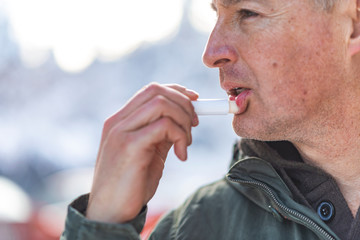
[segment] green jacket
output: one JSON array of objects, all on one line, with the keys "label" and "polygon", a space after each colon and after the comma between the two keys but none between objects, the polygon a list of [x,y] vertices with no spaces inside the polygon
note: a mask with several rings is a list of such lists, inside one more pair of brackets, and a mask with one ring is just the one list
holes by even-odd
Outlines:
[{"label": "green jacket", "polygon": [[[318,216],[313,210],[294,201],[291,192],[272,166],[265,160],[256,157],[242,156],[231,168],[225,178],[201,188],[195,193],[181,206],[163,217],[151,235],[149,239],[192,239],[196,240],[255,239],[281,239],[292,240],[303,239],[307,240],[314,239],[339,239],[332,231]],[[108,224],[91,221],[85,218],[83,214],[86,210],[87,202],[87,196],[82,196],[69,206],[65,230],[61,239],[65,240],[120,239],[139,239],[139,234],[145,222],[146,210],[142,211],[133,221],[126,224]]]}]

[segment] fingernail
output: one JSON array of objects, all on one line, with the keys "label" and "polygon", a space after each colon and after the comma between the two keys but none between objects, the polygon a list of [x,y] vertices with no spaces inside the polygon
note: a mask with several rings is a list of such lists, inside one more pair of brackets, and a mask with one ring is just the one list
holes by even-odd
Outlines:
[{"label": "fingernail", "polygon": [[185,90],[192,95],[199,96],[199,95],[196,91],[188,89]]},{"label": "fingernail", "polygon": [[199,124],[199,120],[197,114],[194,113],[193,116],[192,122],[193,126],[197,126]]}]

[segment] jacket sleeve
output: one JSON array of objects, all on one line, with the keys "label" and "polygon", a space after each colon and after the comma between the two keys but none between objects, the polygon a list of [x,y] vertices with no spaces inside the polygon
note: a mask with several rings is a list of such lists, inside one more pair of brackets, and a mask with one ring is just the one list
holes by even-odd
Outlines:
[{"label": "jacket sleeve", "polygon": [[147,207],[145,206],[136,218],[128,223],[122,224],[104,223],[90,220],[85,217],[86,208],[88,204],[89,194],[80,196],[80,197],[70,204],[68,208],[68,213],[65,224],[65,229],[60,239],[61,240],[93,240],[97,239],[108,240],[118,240],[125,239],[129,240],[136,239],[136,240],[140,239],[140,233],[144,226],[146,217]]}]

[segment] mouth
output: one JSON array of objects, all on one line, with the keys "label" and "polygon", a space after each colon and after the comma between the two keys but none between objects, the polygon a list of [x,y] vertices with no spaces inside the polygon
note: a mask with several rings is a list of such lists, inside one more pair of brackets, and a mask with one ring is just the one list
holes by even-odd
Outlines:
[{"label": "mouth", "polygon": [[229,100],[231,101],[235,101],[237,106],[238,106],[239,110],[238,114],[244,113],[246,110],[248,106],[248,97],[252,91],[250,90],[252,89],[241,87],[235,87],[237,88],[233,88],[227,91],[227,93],[229,96]]},{"label": "mouth", "polygon": [[227,93],[229,96],[230,97],[235,97],[235,98],[242,93],[247,90],[251,90],[250,89],[241,87],[236,87],[238,88],[229,89],[231,90],[227,91]]}]

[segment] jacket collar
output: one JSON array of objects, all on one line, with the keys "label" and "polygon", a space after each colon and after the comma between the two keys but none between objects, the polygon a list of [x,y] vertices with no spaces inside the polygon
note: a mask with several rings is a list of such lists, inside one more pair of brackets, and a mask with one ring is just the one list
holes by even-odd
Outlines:
[{"label": "jacket collar", "polygon": [[[277,212],[277,219],[283,218],[297,220],[294,216],[279,208],[279,204],[299,213],[307,217],[317,225],[324,229],[332,235],[335,236],[331,229],[322,221],[312,209],[296,202],[291,192],[274,167],[285,166],[288,164],[294,164],[289,161],[284,159],[277,151],[270,147],[268,143],[245,139],[234,146],[234,154],[231,167],[226,177],[230,185],[260,207],[269,212]],[[303,167],[304,165],[300,158],[296,160],[295,164],[298,164]]]},{"label": "jacket collar", "polygon": [[299,166],[304,164],[297,150],[290,142],[286,141],[277,141],[271,142],[261,141],[246,139],[242,139],[234,145],[233,154],[233,158],[231,164],[231,166],[239,160],[244,158],[248,156],[255,157],[262,159],[266,159],[266,161],[276,168],[283,167],[293,166],[295,164],[299,165]]},{"label": "jacket collar", "polygon": [[289,201],[293,202],[292,197],[292,193],[275,170],[270,163],[262,159],[255,157],[245,157],[236,162],[230,169],[226,177],[229,181],[232,186],[240,192],[244,194],[249,199],[258,205],[266,210],[268,210],[271,200],[267,194],[253,188],[257,185],[252,185],[252,183],[256,183],[265,185],[275,193],[277,198],[283,199],[281,201],[289,202]]}]

